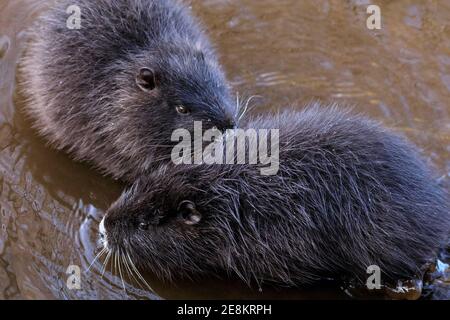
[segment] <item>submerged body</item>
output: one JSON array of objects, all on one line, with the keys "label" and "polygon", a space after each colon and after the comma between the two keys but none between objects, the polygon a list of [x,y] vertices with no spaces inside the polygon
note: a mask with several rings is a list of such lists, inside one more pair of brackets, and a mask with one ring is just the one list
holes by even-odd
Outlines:
[{"label": "submerged body", "polygon": [[[235,111],[226,80],[212,48],[199,25],[191,16],[188,8],[174,0],[61,0],[46,12],[29,31],[30,43],[21,62],[22,86],[28,101],[25,111],[33,120],[40,133],[47,138],[54,147],[66,150],[77,159],[89,161],[104,172],[114,177],[132,181],[157,164],[170,161],[171,135],[172,131],[179,128],[193,129],[193,121],[203,121],[205,130],[211,127],[226,128],[235,126]],[[68,20],[73,18],[73,12],[65,10],[79,8],[80,15],[79,28],[69,28]]]},{"label": "submerged body", "polygon": [[163,166],[148,177],[142,179],[120,197],[108,211],[102,223],[105,245],[110,250],[127,253],[135,263],[166,278],[221,272],[235,274],[247,281],[266,281],[290,285],[310,285],[325,278],[330,279],[355,278],[365,283],[368,266],[376,265],[380,267],[383,281],[410,278],[420,274],[422,266],[435,256],[436,251],[449,234],[449,219],[448,195],[439,186],[413,146],[372,120],[330,107],[325,109],[312,107],[303,112],[287,111],[277,115],[267,115],[247,122],[247,128],[280,129],[280,165],[278,175],[262,176],[257,165],[179,165],[174,169]]}]

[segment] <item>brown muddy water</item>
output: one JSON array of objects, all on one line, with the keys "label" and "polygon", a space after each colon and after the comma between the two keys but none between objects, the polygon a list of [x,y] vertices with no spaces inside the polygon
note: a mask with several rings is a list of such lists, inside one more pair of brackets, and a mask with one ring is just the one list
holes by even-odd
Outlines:
[{"label": "brown muddy water", "polygon": [[[301,106],[313,99],[355,105],[356,110],[363,112],[407,134],[423,151],[431,163],[435,165],[442,183],[450,186],[450,1],[415,0],[375,1],[381,8],[382,30],[369,30],[366,26],[366,8],[373,1],[359,0],[302,1],[296,0],[192,0],[193,12],[203,20],[221,55],[221,60],[236,91],[243,96],[259,95],[258,107],[251,112],[279,109],[289,105]],[[46,0],[0,0],[0,299],[25,299],[220,298],[346,298],[345,290],[305,292],[293,289],[275,289],[251,290],[237,283],[212,279],[197,283],[163,284],[149,274],[145,276],[156,292],[146,291],[134,281],[125,279],[125,291],[119,277],[108,268],[101,278],[102,265],[98,261],[86,272],[96,253],[97,226],[105,209],[118,195],[123,187],[119,183],[102,177],[87,165],[73,162],[66,155],[52,150],[31,130],[29,121],[23,118],[16,79],[16,63],[24,44],[23,31],[45,7]],[[422,298],[450,299],[449,252],[444,251],[438,264],[438,278],[429,283]],[[69,290],[66,285],[68,265],[79,265],[81,270],[81,290]]]}]

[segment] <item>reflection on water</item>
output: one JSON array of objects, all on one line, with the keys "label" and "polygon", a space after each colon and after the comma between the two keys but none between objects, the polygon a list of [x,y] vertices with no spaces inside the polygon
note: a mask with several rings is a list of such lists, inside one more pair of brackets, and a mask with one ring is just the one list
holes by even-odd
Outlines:
[{"label": "reflection on water", "polygon": [[[449,185],[450,173],[450,3],[418,0],[378,1],[382,11],[382,30],[368,30],[365,25],[367,0],[328,1],[266,0],[192,0],[193,11],[204,21],[221,55],[221,59],[236,90],[242,97],[261,96],[253,113],[295,105],[301,105],[313,99],[354,105],[355,109],[379,119],[405,133],[422,148],[429,161],[436,165],[443,184]],[[86,272],[96,253],[96,231],[103,212],[121,191],[121,184],[100,176],[86,165],[73,162],[65,155],[49,148],[30,128],[30,124],[20,113],[21,98],[16,89],[16,63],[23,46],[23,31],[36,17],[48,1],[38,0],[0,0],[0,298],[70,298],[74,299],[161,298],[261,298],[346,297],[342,292],[317,291],[305,294],[294,289],[252,290],[228,281],[206,280],[200,284],[184,283],[168,285],[146,276],[157,294],[150,293],[131,278],[123,284],[112,270],[106,270],[102,276],[102,262],[95,262],[90,270]],[[450,298],[450,279],[440,276],[448,271],[449,252],[444,251],[436,270],[429,275],[432,284],[424,287],[424,298]],[[81,290],[69,290],[66,285],[68,265],[79,265],[82,271]]]}]

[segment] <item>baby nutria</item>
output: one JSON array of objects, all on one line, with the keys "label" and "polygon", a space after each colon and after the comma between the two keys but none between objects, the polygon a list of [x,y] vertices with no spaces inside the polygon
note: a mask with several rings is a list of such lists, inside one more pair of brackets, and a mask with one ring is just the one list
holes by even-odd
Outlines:
[{"label": "baby nutria", "polygon": [[313,106],[302,112],[286,111],[278,115],[266,115],[248,122],[246,128],[279,128],[279,170],[276,176],[262,176],[257,165],[180,165],[170,169],[165,165],[139,181],[119,198],[107,212],[100,226],[105,248],[113,252],[126,255],[135,264],[152,271],[166,279],[210,273],[224,272],[237,275],[249,283],[253,281],[302,286],[313,285],[324,279],[353,279],[366,283],[368,266],[375,265],[381,268],[383,284],[420,275],[421,267],[435,256],[436,251],[448,235],[450,219],[447,194],[438,185],[414,147],[376,122],[330,106],[324,109]]},{"label": "baby nutria", "polygon": [[[88,160],[105,173],[114,177],[132,181],[157,163],[170,160],[171,132],[178,128],[192,129],[194,121],[203,121],[203,128],[217,127],[224,129],[235,126],[235,110],[226,80],[214,52],[202,30],[184,5],[172,0],[64,0],[56,3],[38,22],[30,34],[30,44],[21,63],[24,91],[29,100],[26,113],[34,119],[36,128],[57,148],[66,150],[78,160]],[[79,8],[81,15],[79,29],[67,27],[70,9],[75,6]]]}]

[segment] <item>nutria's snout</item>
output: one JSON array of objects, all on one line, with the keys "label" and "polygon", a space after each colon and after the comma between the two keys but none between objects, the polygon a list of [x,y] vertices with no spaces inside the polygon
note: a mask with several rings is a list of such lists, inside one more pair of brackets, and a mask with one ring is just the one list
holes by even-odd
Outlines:
[{"label": "nutria's snout", "polygon": [[132,234],[135,228],[125,219],[121,219],[116,217],[111,217],[111,215],[106,214],[100,223],[99,228],[99,232],[100,242],[102,243],[103,247],[109,250],[115,250],[123,246],[125,240],[128,236]]},{"label": "nutria's snout", "polygon": [[99,225],[99,235],[100,241],[104,248],[110,250],[114,250],[122,246],[121,244],[126,237],[126,236],[132,233],[134,228],[130,220],[121,217],[117,214],[108,210]]},{"label": "nutria's snout", "polygon": [[[204,130],[213,129],[219,129],[223,134],[226,130],[238,128],[239,123],[238,118],[234,112],[233,106],[226,102],[222,102],[223,107],[217,109],[211,112],[203,110],[203,112],[208,112],[203,119],[198,119],[203,122],[202,124]],[[193,119],[197,121],[199,120]],[[206,119],[206,121],[203,120]]]}]

